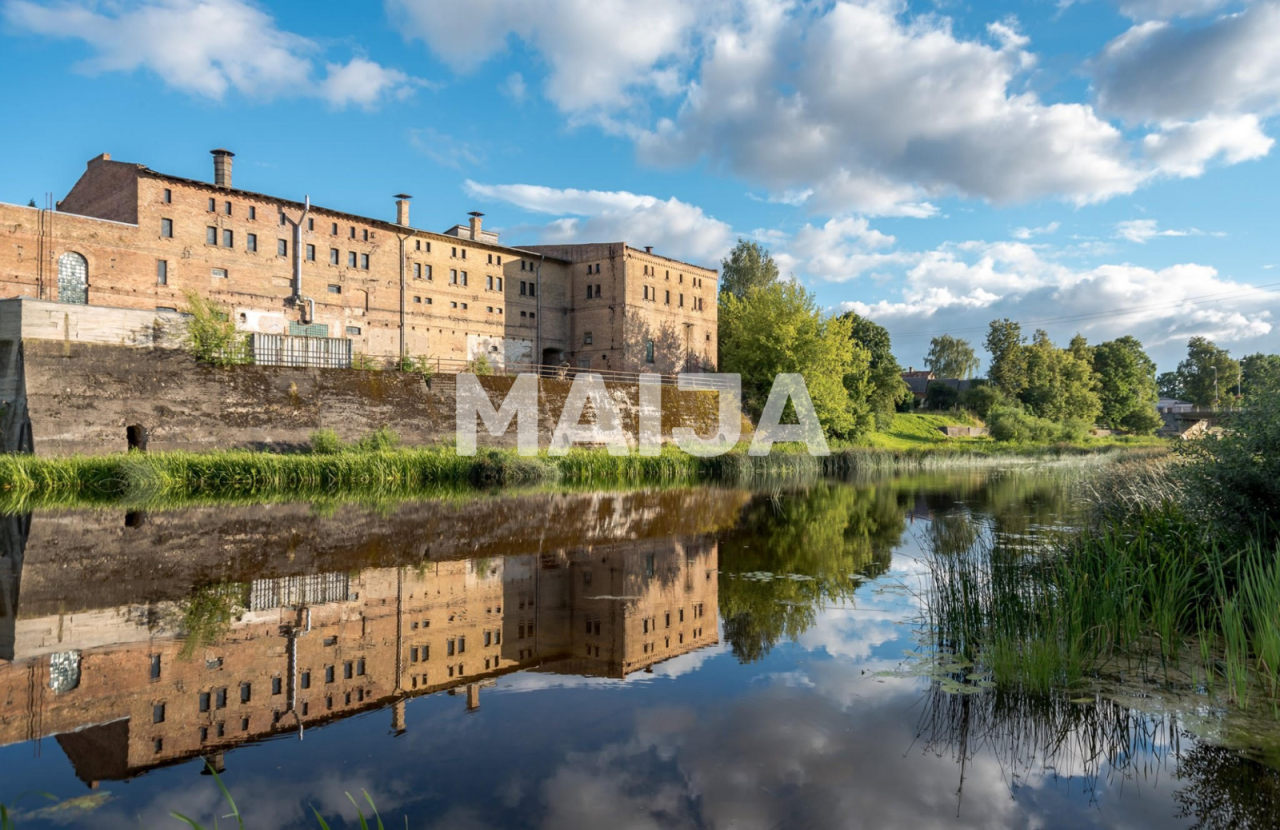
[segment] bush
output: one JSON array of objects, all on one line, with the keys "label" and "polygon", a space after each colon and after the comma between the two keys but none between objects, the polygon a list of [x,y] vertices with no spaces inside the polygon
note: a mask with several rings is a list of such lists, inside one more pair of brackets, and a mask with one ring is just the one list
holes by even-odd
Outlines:
[{"label": "bush", "polygon": [[1179,451],[1190,459],[1183,469],[1191,506],[1203,519],[1216,521],[1223,530],[1244,532],[1258,527],[1271,537],[1280,534],[1280,394],[1272,393],[1254,399],[1250,408],[1231,417],[1225,424],[1221,437],[1207,436],[1184,444]]},{"label": "bush", "polygon": [[342,452],[345,448],[344,443],[333,430],[322,429],[314,432],[310,435],[310,446],[313,454],[331,455]]},{"label": "bush", "polygon": [[970,410],[985,420],[993,409],[1008,405],[1009,401],[995,386],[974,381],[976,383],[960,395],[960,405]]},{"label": "bush", "polygon": [[219,304],[200,295],[194,291],[186,291],[187,318],[184,340],[185,348],[198,360],[220,366],[251,364],[252,356],[249,344],[249,335],[237,331],[229,313]]},{"label": "bush", "polygon": [[384,426],[370,433],[362,438],[354,445],[353,449],[358,452],[377,452],[395,449],[400,443],[400,437],[398,433],[388,427]]},{"label": "bush", "polygon": [[470,368],[472,374],[479,376],[487,376],[493,374],[493,370],[487,355],[482,353],[478,355],[471,361]]},{"label": "bush", "polygon": [[929,384],[926,391],[925,404],[928,409],[938,411],[954,409],[959,400],[959,392],[949,384],[934,382]]},{"label": "bush", "polygon": [[1031,415],[1016,407],[1006,405],[990,410],[986,420],[991,437],[999,441],[1023,443],[1032,442],[1048,442],[1057,439],[1061,431],[1059,426],[1048,420]]}]

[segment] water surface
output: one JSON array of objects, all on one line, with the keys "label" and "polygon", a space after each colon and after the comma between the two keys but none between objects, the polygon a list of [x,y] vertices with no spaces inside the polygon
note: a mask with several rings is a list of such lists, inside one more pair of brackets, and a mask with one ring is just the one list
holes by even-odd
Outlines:
[{"label": "water surface", "polygon": [[315,827],[314,809],[336,824],[356,817],[347,795],[367,792],[390,826],[437,827],[1230,827],[1274,825],[1280,786],[1266,734],[1229,740],[1213,706],[1134,700],[1079,704],[987,690],[958,694],[917,670],[919,593],[927,588],[925,557],[961,550],[992,534],[1026,545],[1076,521],[1068,484],[1061,476],[983,472],[752,492],[712,487],[619,493],[535,493],[382,507],[287,505],[206,507],[166,512],[54,511],[8,517],[0,525],[0,801],[17,809],[19,827],[177,827],[175,809],[208,824],[228,810],[207,768],[217,768],[251,827]]}]

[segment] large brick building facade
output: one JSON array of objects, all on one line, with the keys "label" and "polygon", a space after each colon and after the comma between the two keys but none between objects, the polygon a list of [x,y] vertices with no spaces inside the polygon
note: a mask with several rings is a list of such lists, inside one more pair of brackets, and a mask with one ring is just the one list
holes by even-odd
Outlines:
[{"label": "large brick building facade", "polygon": [[372,219],[232,187],[232,152],[215,149],[213,183],[172,176],[98,155],[54,211],[0,203],[0,297],[26,296],[62,302],[163,311],[182,310],[188,290],[210,297],[227,306],[240,330],[255,332],[350,338],[355,352],[389,360],[427,356],[458,366],[481,355],[498,364],[537,363],[603,370],[676,372],[716,365],[718,273],[619,243],[512,248],[499,243],[498,234],[483,229],[480,213],[441,234],[410,227],[410,196],[397,194],[394,222]]}]

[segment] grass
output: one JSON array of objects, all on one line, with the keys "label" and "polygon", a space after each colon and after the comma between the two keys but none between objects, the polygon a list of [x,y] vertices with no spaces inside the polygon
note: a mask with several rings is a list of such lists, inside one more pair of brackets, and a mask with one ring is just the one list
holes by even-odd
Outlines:
[{"label": "grass", "polygon": [[893,413],[889,429],[875,432],[868,436],[867,443],[872,447],[894,450],[905,450],[951,444],[962,444],[977,443],[982,439],[960,438],[949,438],[940,430],[944,426],[974,426],[978,423],[962,414]]}]

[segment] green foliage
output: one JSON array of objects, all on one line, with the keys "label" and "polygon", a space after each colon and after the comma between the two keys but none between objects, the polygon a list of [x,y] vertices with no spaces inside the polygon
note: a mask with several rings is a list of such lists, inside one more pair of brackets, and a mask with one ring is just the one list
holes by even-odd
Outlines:
[{"label": "green foliage", "polygon": [[1190,338],[1187,358],[1179,363],[1177,373],[1186,399],[1200,406],[1208,407],[1219,405],[1222,400],[1233,398],[1236,385],[1240,380],[1240,364],[1229,356],[1229,352],[1220,348],[1206,338],[1198,336]]},{"label": "green foliage", "polygon": [[391,451],[400,445],[400,434],[386,426],[382,426],[357,441],[352,449],[357,452],[370,453]]},{"label": "green foliage", "polygon": [[[795,282],[787,281],[751,289],[743,298],[727,292],[722,298],[719,318],[721,371],[742,375],[744,406],[749,411],[760,413],[778,373],[798,373],[804,376],[815,410],[829,436],[850,436],[870,427],[870,410],[865,392],[870,382],[870,354],[851,340],[851,322],[845,318],[823,316],[813,296]],[[848,388],[863,390],[855,399]]]},{"label": "green foliage", "polygon": [[365,353],[354,353],[352,360],[352,369],[368,371],[380,371],[382,367],[380,363]]},{"label": "green foliage", "polygon": [[947,383],[931,382],[927,387],[925,399],[925,405],[929,410],[940,411],[953,409],[959,404],[960,394],[956,388]]},{"label": "green foliage", "polygon": [[1019,324],[1006,318],[999,321],[992,321],[984,344],[991,357],[987,374],[988,380],[1000,391],[1009,398],[1016,398],[1027,385],[1027,373],[1026,348]]},{"label": "green foliage", "polygon": [[[885,328],[864,317],[849,312],[844,315],[849,321],[852,339],[869,353],[869,369],[863,394],[874,418],[876,429],[885,429],[890,422],[897,406],[911,400],[913,395],[901,375],[901,367],[893,356],[889,334]],[[858,376],[851,376],[845,383],[852,396],[857,394]]]},{"label": "green foliage", "polygon": [[1093,369],[1098,378],[1100,406],[1099,423],[1106,428],[1141,434],[1153,434],[1163,423],[1154,407],[1158,398],[1155,363],[1148,357],[1139,341],[1132,337],[1126,336],[1099,345],[1092,350]]},{"label": "green foliage", "polygon": [[1047,333],[1041,330],[1036,332],[1031,345],[1022,347],[1021,351],[1025,359],[1025,384],[1018,396],[1031,414],[1060,423],[1076,420],[1094,424],[1101,408],[1092,365],[1071,351],[1057,348],[1049,339]]},{"label": "green foliage", "polygon": [[778,281],[779,271],[768,250],[758,243],[746,240],[740,238],[729,256],[722,261],[721,272],[721,292],[742,299],[752,290],[767,287]]},{"label": "green foliage", "polygon": [[1162,397],[1178,399],[1183,399],[1186,393],[1181,376],[1175,371],[1160,373],[1156,380],[1158,394]]},{"label": "green foliage", "polygon": [[481,353],[472,360],[469,365],[469,371],[473,374],[479,376],[488,376],[493,374],[493,368],[486,354]]},{"label": "green foliage", "polygon": [[1219,533],[1230,534],[1255,528],[1266,534],[1280,534],[1280,393],[1269,393],[1255,398],[1250,407],[1234,415],[1226,423],[1221,438],[1208,437],[1187,443],[1180,448],[1189,459],[1183,470],[1193,507],[1201,518],[1215,523]]},{"label": "green foliage", "polygon": [[323,429],[312,432],[309,439],[312,454],[335,454],[342,451],[346,447],[335,431],[328,429]]},{"label": "green foliage", "polygon": [[198,589],[182,605],[181,629],[186,639],[179,655],[181,659],[189,659],[199,649],[216,643],[229,631],[231,624],[243,614],[248,604],[248,586],[240,583],[221,583]]},{"label": "green foliage", "polygon": [[980,362],[969,342],[949,335],[942,335],[931,339],[929,352],[925,359],[925,364],[936,377],[942,379],[968,379],[977,373]]},{"label": "green foliage", "polygon": [[1057,425],[1050,421],[1027,413],[1020,406],[1004,404],[989,410],[986,420],[990,436],[997,441],[1023,443],[1053,441],[1057,434]]},{"label": "green foliage", "polygon": [[1251,402],[1253,398],[1274,393],[1280,393],[1280,355],[1256,353],[1245,357],[1240,361],[1242,394],[1247,402]]},{"label": "green foliage", "polygon": [[184,340],[185,349],[199,361],[219,366],[251,364],[252,358],[248,334],[238,332],[228,312],[220,304],[189,289],[185,294],[187,319]]},{"label": "green foliage", "polygon": [[1009,404],[1009,399],[1001,393],[997,387],[988,383],[976,381],[960,395],[959,404],[985,420],[993,408]]}]

